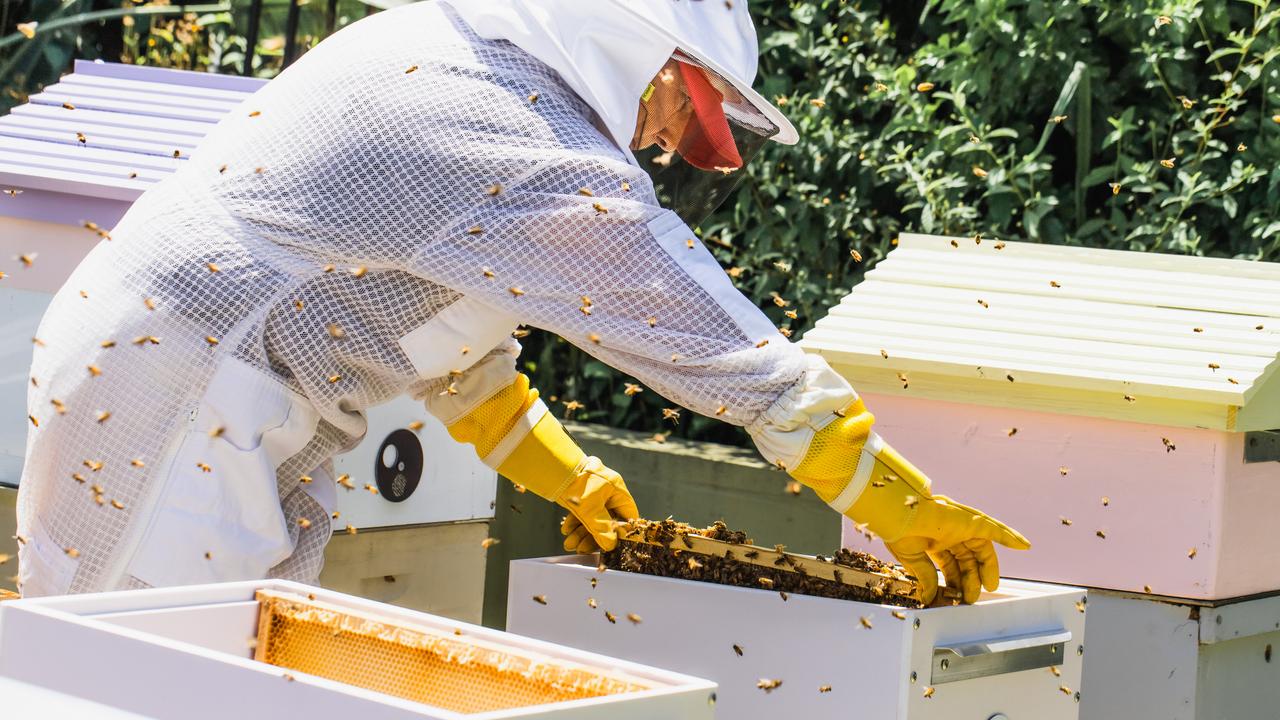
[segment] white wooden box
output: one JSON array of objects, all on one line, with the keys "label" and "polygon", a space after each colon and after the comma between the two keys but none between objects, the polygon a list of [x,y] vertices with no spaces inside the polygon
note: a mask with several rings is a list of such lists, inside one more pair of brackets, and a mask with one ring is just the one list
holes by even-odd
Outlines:
[{"label": "white wooden box", "polygon": [[[533,717],[549,720],[652,720],[656,718],[712,719],[715,686],[712,682],[290,582],[252,581],[224,584],[18,600],[0,604],[0,677],[71,695],[149,717],[221,720],[229,718],[321,718],[475,720]],[[639,680],[651,689],[592,699],[473,714],[452,712],[252,660],[251,641],[257,630],[258,605],[253,596],[260,588],[312,595],[321,602],[428,629],[462,633],[463,637]]]},{"label": "white wooden box", "polygon": [[1082,685],[1081,720],[1274,720],[1280,713],[1280,597],[1274,596],[1223,604],[1197,604],[1143,595],[1090,590],[1086,642],[1089,652]]},{"label": "white wooden box", "polygon": [[[935,481],[935,490],[982,509],[1022,531],[1032,542],[1030,551],[1001,553],[1001,573],[1019,578],[1214,601],[1280,590],[1280,553],[1256,551],[1270,546],[1280,497],[1280,463],[1256,461],[1279,454],[1280,401],[1280,264],[957,238],[904,235],[895,249],[800,341],[805,349],[823,356],[863,394],[881,435]],[[845,544],[883,555],[883,545],[867,542],[846,522]]]},{"label": "white wooden box", "polygon": [[[593,556],[519,560],[511,563],[507,627],[512,632],[709,678],[718,684],[718,716],[740,720],[786,718],[855,720],[1065,720],[1078,718],[1085,629],[1084,592],[1075,588],[1005,580],[998,593],[985,595],[976,605],[914,610],[791,594],[785,602],[776,592],[612,571],[598,572]],[[782,679],[782,685],[768,693],[756,687],[760,679]],[[617,623],[609,623],[605,611],[615,614]],[[639,615],[639,625],[628,620],[628,614]],[[545,606],[531,599],[543,595]]]}]

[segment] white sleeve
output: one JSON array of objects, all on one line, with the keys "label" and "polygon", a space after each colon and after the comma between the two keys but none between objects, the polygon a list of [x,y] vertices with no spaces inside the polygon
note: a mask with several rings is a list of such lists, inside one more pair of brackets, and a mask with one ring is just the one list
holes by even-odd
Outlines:
[{"label": "white sleeve", "polygon": [[646,174],[620,160],[601,156],[571,154],[566,158],[545,162],[507,183],[499,194],[479,200],[466,215],[435,233],[423,244],[413,265],[430,279],[519,318],[527,324],[556,333],[606,363],[633,376],[658,393],[697,412],[739,425],[751,425],[804,375],[807,367],[804,353],[784,337],[756,305],[739,292],[705,246],[676,214],[659,207]]},{"label": "white sleeve", "polygon": [[458,377],[451,377],[432,385],[430,391],[418,398],[423,401],[427,410],[447,427],[453,424],[501,390],[510,386],[515,380],[517,373],[515,363],[520,351],[520,344],[513,338],[509,338]]}]

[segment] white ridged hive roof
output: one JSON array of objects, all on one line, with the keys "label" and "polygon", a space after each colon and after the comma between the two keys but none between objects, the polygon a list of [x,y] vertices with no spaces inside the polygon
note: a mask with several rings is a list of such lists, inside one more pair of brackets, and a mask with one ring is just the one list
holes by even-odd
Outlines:
[{"label": "white ridged hive roof", "polygon": [[964,402],[1239,431],[1280,428],[1280,264],[987,240],[903,234],[896,248],[805,336],[800,345],[825,357],[860,390]]},{"label": "white ridged hive roof", "polygon": [[[176,170],[211,128],[226,114],[266,82],[260,79],[77,60],[73,71],[0,118],[0,184],[25,190],[55,192],[131,203],[152,184]],[[82,134],[87,142],[81,143],[77,134]]]}]

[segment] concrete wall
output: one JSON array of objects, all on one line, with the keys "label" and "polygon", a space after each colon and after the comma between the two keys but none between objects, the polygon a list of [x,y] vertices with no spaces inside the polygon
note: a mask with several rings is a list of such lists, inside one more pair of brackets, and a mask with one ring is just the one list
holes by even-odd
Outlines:
[{"label": "concrete wall", "polygon": [[[787,475],[763,462],[755,451],[723,445],[672,440],[660,444],[649,440],[647,435],[588,424],[566,423],[571,433],[588,454],[595,455],[623,475],[644,517],[657,520],[668,516],[697,525],[705,525],[719,519],[751,535],[757,543],[769,546],[780,543],[800,553],[831,553],[840,546],[840,517],[806,488],[799,496],[786,492]],[[558,528],[564,510],[530,493],[519,494],[506,481],[499,483],[496,515],[490,533],[502,543],[490,548],[486,576],[484,624],[499,628],[505,627],[508,563],[515,559],[564,553]]]}]

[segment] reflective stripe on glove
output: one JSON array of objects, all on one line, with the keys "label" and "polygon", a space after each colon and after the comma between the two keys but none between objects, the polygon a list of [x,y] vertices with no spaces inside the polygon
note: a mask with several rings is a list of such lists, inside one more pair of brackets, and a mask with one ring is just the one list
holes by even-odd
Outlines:
[{"label": "reflective stripe on glove", "polygon": [[538,391],[529,387],[528,377],[518,373],[514,382],[496,393],[466,415],[447,427],[454,440],[474,444],[482,460],[505,477],[544,498],[565,507],[570,513],[562,524],[566,551],[589,552],[614,549],[617,540],[613,521],[639,518],[638,510],[621,477],[593,457],[587,457],[538,397]]},{"label": "reflective stripe on glove", "polygon": [[982,512],[940,495],[931,494],[931,480],[870,431],[875,419],[858,398],[841,415],[815,435],[801,464],[792,471],[793,478],[811,487],[827,503],[880,537],[888,548],[920,584],[921,600],[929,605],[937,592],[937,570],[941,568],[948,587],[960,588],[965,604],[977,601],[983,587],[993,592],[999,585],[999,565],[993,542],[1015,549],[1027,549],[1031,545],[1021,534]]}]

